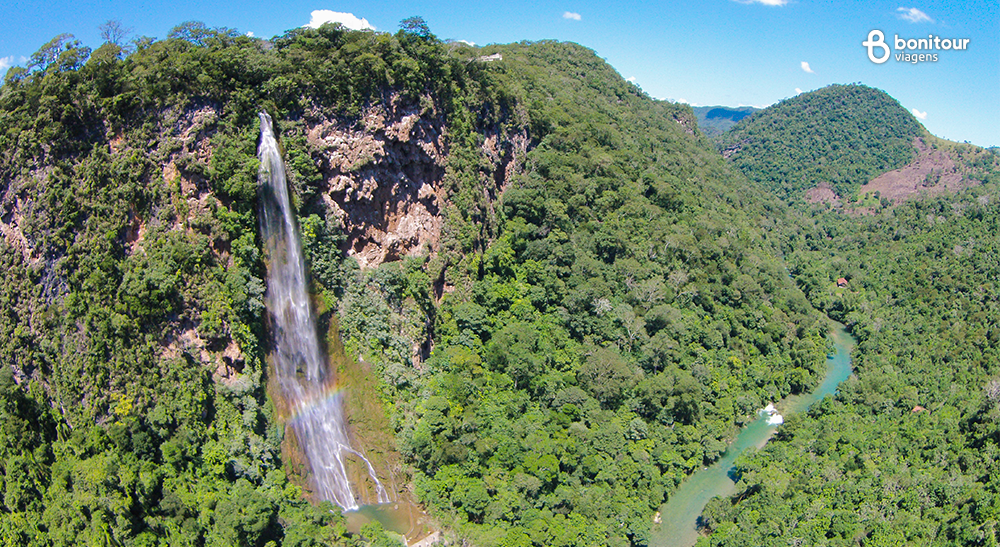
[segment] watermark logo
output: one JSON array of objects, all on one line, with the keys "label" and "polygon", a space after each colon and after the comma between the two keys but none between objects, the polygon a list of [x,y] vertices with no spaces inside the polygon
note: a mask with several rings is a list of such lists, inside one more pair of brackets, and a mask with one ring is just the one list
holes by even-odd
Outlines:
[{"label": "watermark logo", "polygon": [[[888,60],[891,54],[888,46],[884,41],[884,33],[881,31],[876,29],[869,32],[867,40],[862,43],[863,46],[867,47],[869,60],[877,64],[882,64]],[[874,51],[876,47],[881,48],[883,54],[879,57],[876,57]]]},{"label": "watermark logo", "polygon": [[892,44],[892,48],[886,43],[884,34],[881,30],[873,29],[868,34],[868,38],[861,43],[867,50],[868,57],[871,62],[878,64],[882,64],[888,61],[895,51],[894,59],[898,62],[916,63],[921,62],[938,62],[938,50],[967,50],[971,39],[965,38],[943,39],[939,36],[929,35],[925,38],[905,38],[895,35]]}]

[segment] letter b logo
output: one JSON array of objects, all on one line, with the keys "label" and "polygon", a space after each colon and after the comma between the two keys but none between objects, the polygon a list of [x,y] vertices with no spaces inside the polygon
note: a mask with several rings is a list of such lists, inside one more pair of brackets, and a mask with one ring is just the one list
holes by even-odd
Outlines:
[{"label": "letter b logo", "polygon": [[[868,50],[868,56],[871,61],[877,64],[881,64],[887,61],[890,56],[890,49],[884,41],[884,35],[882,31],[876,29],[869,32],[867,40],[862,43]],[[875,57],[874,50],[877,47],[882,48],[883,55],[879,57]]]}]

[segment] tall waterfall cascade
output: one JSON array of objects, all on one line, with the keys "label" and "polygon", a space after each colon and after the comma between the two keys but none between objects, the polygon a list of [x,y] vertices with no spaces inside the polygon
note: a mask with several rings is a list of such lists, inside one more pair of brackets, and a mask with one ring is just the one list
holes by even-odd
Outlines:
[{"label": "tall waterfall cascade", "polygon": [[366,464],[370,477],[375,484],[378,504],[390,501],[371,464],[361,453],[351,448],[348,436],[341,397],[318,341],[316,327],[307,289],[307,278],[297,224],[291,205],[283,160],[274,135],[270,116],[265,112],[260,112],[261,137],[258,150],[261,211],[260,220],[266,255],[267,277],[266,307],[270,315],[270,324],[274,340],[273,359],[277,380],[291,411],[289,423],[309,463],[316,495],[321,499],[332,501],[345,510],[358,509],[358,503],[349,481],[345,459],[354,455]]}]

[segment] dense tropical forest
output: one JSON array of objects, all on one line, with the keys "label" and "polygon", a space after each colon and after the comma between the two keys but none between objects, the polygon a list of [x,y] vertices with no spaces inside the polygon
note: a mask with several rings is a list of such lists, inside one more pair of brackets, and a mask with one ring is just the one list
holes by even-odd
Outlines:
[{"label": "dense tropical forest", "polygon": [[[376,522],[352,531],[328,502],[315,504],[268,369],[269,338],[263,311],[266,271],[257,220],[257,112],[270,112],[285,154],[322,332],[336,368],[365,378],[345,387],[356,436],[384,476],[398,478],[395,496],[425,506],[449,540],[477,545],[647,545],[655,511],[689,474],[719,458],[738,430],[769,402],[813,388],[825,373],[827,316],[845,323],[857,338],[856,376],[805,416],[792,417],[766,449],[738,461],[739,496],[710,502],[703,519],[707,545],[828,544],[989,544],[996,541],[1000,383],[997,356],[997,155],[969,147],[951,151],[978,183],[965,193],[897,203],[863,217],[801,201],[800,193],[824,181],[846,196],[875,176],[908,163],[923,129],[893,98],[865,86],[831,86],[753,114],[713,142],[700,131],[690,107],[651,99],[586,47],[554,41],[477,47],[439,41],[418,17],[394,34],[347,30],[337,25],[296,29],[268,40],[185,22],[163,40],[110,38],[94,52],[65,34],[44,45],[25,68],[10,69],[0,90],[0,259],[4,268],[0,340],[0,539],[8,545],[395,545]],[[422,248],[363,266],[356,255],[360,233],[344,221],[345,190],[331,180],[363,179],[392,163],[404,179],[425,181],[441,232]],[[318,128],[338,123],[359,142],[378,137],[386,149],[332,166]],[[427,138],[424,155],[371,120],[378,105],[391,105]]]},{"label": "dense tropical forest", "polygon": [[916,119],[885,92],[860,85],[832,85],[810,93],[804,93],[768,108],[765,114],[750,117],[719,138],[724,155],[748,177],[784,197],[795,197],[820,184],[828,185],[841,196],[851,196],[862,185],[886,171],[904,166],[915,154],[912,141],[926,132]]},{"label": "dense tropical forest", "polygon": [[[893,214],[861,219],[827,218],[817,224],[818,235],[831,232],[836,238],[817,237],[815,248],[799,250],[790,259],[794,273],[802,278],[813,303],[850,325],[859,342],[855,357],[856,376],[842,386],[839,395],[782,429],[779,441],[737,464],[741,477],[737,499],[714,501],[705,512],[706,525],[715,532],[708,545],[776,545],[794,537],[805,544],[864,545],[995,545],[1000,491],[996,471],[1000,454],[997,415],[1000,410],[1000,372],[997,353],[997,243],[996,187],[990,187],[947,198],[913,202],[894,209]],[[843,271],[852,277],[849,288],[835,290],[827,280]]]}]

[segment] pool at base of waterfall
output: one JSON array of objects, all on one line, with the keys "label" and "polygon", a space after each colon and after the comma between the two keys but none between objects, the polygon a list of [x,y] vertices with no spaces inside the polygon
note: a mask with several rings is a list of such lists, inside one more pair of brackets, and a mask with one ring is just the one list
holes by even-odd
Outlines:
[{"label": "pool at base of waterfall", "polygon": [[352,533],[359,533],[362,526],[371,522],[379,522],[386,531],[404,538],[407,545],[412,545],[433,534],[436,530],[431,524],[431,519],[419,506],[403,501],[373,505],[365,505],[353,510],[344,512],[347,530]]}]

